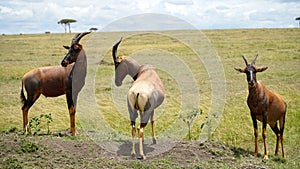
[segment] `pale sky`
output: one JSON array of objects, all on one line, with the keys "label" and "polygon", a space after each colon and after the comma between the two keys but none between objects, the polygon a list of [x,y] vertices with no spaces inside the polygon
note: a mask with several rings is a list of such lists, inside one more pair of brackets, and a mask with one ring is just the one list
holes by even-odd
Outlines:
[{"label": "pale sky", "polygon": [[[78,20],[76,23],[71,24],[71,28],[73,32],[88,31],[90,27],[95,27],[101,30],[111,23],[119,20],[125,17],[144,14],[155,14],[153,20],[164,22],[168,19],[161,19],[158,14],[168,15],[184,21],[192,25],[197,29],[216,29],[239,28],[280,28],[299,27],[299,22],[294,19],[300,16],[300,0],[253,0],[249,1],[241,0],[223,0],[219,1],[215,0],[79,0],[0,0],[0,34],[39,33],[43,33],[47,31],[54,33],[60,33],[64,32],[63,27],[56,23],[60,20],[66,18]],[[124,25],[124,30],[135,30],[134,26],[129,28]],[[172,29],[169,27],[165,27],[163,23],[159,29]],[[131,21],[137,26],[140,22]],[[177,29],[175,25],[173,29]],[[118,29],[123,31],[123,28]]]}]

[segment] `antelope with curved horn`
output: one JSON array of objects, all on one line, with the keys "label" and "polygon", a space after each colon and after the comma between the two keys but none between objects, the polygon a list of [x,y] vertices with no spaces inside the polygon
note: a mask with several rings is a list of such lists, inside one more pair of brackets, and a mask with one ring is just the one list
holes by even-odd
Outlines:
[{"label": "antelope with curved horn", "polygon": [[[64,48],[68,49],[68,52],[62,61],[60,66],[50,66],[37,68],[30,71],[23,76],[22,81],[22,86],[20,96],[21,100],[23,103],[22,109],[23,113],[23,128],[25,132],[30,132],[30,129],[28,127],[28,112],[31,107],[39,97],[42,93],[46,97],[56,97],[61,95],[66,94],[67,103],[69,111],[70,119],[70,131],[72,135],[76,135],[75,120],[76,105],[77,99],[78,94],[83,86],[84,86],[87,66],[86,55],[84,50],[82,46],[79,42],[81,38],[91,32],[86,32],[82,33],[79,33],[75,35],[71,43],[71,46],[64,46]],[[27,99],[25,96],[23,87],[25,88],[27,95]]]},{"label": "antelope with curved horn", "polygon": [[143,131],[150,118],[152,127],[152,136],[153,144],[156,144],[154,124],[154,109],[161,105],[165,97],[163,85],[159,77],[152,66],[148,65],[142,65],[140,64],[132,58],[124,56],[116,56],[118,46],[122,40],[122,39],[113,46],[112,54],[115,66],[115,83],[117,86],[121,86],[122,82],[126,75],[130,75],[134,81],[129,90],[127,94],[127,101],[128,109],[130,116],[131,123],[132,129],[132,151],[131,153],[132,157],[135,157],[135,139],[136,131],[135,127],[136,121],[135,123],[139,111],[140,117],[140,126],[138,127],[139,149],[140,156],[138,156],[138,159],[146,159],[143,149]]},{"label": "antelope with curved horn", "polygon": [[[256,73],[265,71],[268,67],[259,68],[255,66],[255,62],[258,56],[259,55],[255,55],[253,60],[250,65],[247,60],[243,54],[243,58],[245,62],[246,66],[244,69],[236,68],[235,69],[240,72],[246,74],[248,83],[248,88],[249,92],[247,102],[250,112],[253,124],[254,129],[255,143],[255,150],[254,155],[257,156],[258,154],[258,137],[257,120],[262,121],[262,130],[263,128],[262,134],[264,145],[264,159],[268,159],[268,155],[266,143],[266,125],[268,124],[276,135],[277,139],[275,151],[275,155],[278,155],[279,142],[281,143],[282,153],[282,157],[284,157],[283,136],[285,122],[285,118],[287,105],[283,99],[279,95],[272,92],[265,86],[261,80],[257,81],[256,78]],[[279,121],[279,129],[278,126],[277,121]]]}]

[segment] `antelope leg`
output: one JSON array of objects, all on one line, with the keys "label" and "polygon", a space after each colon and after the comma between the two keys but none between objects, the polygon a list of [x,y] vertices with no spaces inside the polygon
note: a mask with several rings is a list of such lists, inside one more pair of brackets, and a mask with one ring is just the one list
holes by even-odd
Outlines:
[{"label": "antelope leg", "polygon": [[132,132],[131,130],[132,136],[132,149],[131,154],[132,158],[134,158],[136,153],[135,152],[135,138],[136,132],[135,127],[136,126],[132,125]]},{"label": "antelope leg", "polygon": [[77,132],[75,126],[75,113],[76,111],[74,105],[69,108],[70,120],[70,131],[72,134],[73,135],[77,135]]},{"label": "antelope leg", "polygon": [[143,127],[141,127],[138,129],[139,139],[139,147],[140,157],[139,155],[138,159],[146,159],[146,156],[144,155],[143,146]]},{"label": "antelope leg", "polygon": [[262,126],[263,129],[262,134],[264,145],[264,159],[268,159],[268,155],[266,141],[266,132],[267,118],[266,112],[263,112],[263,121],[262,119],[263,123],[263,128]]}]

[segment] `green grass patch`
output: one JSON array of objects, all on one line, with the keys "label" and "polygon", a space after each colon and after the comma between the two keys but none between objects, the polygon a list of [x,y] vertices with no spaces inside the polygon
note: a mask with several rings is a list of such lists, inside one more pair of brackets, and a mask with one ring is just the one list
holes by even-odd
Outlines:
[{"label": "green grass patch", "polygon": [[[241,55],[245,54],[250,61],[255,54],[260,54],[255,65],[260,66],[269,66],[268,70],[263,73],[257,74],[257,80],[263,80],[269,89],[281,95],[288,104],[284,137],[286,161],[279,159],[274,161],[282,166],[299,166],[299,159],[300,151],[297,140],[300,140],[300,130],[299,126],[300,116],[300,50],[299,46],[300,40],[300,29],[237,29],[233,30],[206,30],[202,31],[208,38],[221,59],[225,74],[226,82],[226,103],[219,125],[211,137],[215,140],[237,147],[236,152],[238,157],[242,157],[249,153],[253,153],[254,147],[252,123],[246,101],[248,92],[245,75],[236,72],[233,67],[245,67]],[[118,49],[120,55],[131,55],[144,53],[148,58],[157,53],[146,52],[150,49],[168,51],[186,63],[194,76],[200,95],[199,108],[203,109],[203,114],[196,117],[191,126],[191,140],[199,139],[202,128],[206,121],[212,105],[211,100],[212,89],[205,65],[195,58],[194,52],[186,45],[169,36],[165,36],[162,32],[141,32],[121,33],[96,33],[101,36],[98,41],[109,46],[100,61],[100,56],[88,55],[88,58],[98,58],[92,65],[99,65],[95,79],[95,97],[100,113],[95,115],[103,117],[110,127],[117,131],[110,137],[114,137],[115,133],[130,136],[130,123],[128,119],[128,112],[126,106],[126,94],[121,93],[120,100],[114,100],[112,93],[116,90],[113,83],[114,71],[111,55],[111,48],[114,43],[108,44],[110,39],[117,39],[125,35],[124,40]],[[22,118],[21,105],[19,97],[22,76],[31,69],[38,67],[52,65],[59,65],[66,52],[61,45],[68,45],[73,35],[67,34],[49,34],[45,35],[8,35],[0,37],[0,91],[1,95],[0,104],[0,125],[1,131],[7,131],[13,127],[22,128]],[[156,110],[156,129],[158,135],[164,133],[174,122],[178,118],[180,113],[181,96],[179,82],[166,71],[157,70],[164,84],[166,92],[166,101],[161,109]],[[29,111],[29,119],[51,113],[52,117],[51,132],[64,131],[69,128],[69,116],[65,96],[54,98],[46,98],[42,95]],[[271,129],[267,127],[267,143],[270,156],[274,154],[276,138]],[[197,31],[170,31],[170,35],[179,35],[191,40],[197,35]],[[151,127],[147,126],[145,130],[145,137],[151,137]],[[259,153],[263,153],[262,138],[259,134]],[[131,79],[128,79],[123,89],[128,89]],[[77,127],[81,128],[80,119],[76,120]],[[277,168],[273,162],[269,163],[270,168]],[[195,107],[188,107],[183,110],[187,112]],[[238,148],[241,148],[250,152],[240,152]],[[98,45],[94,50],[105,47]],[[88,42],[88,39],[83,39],[82,43]],[[259,132],[261,132],[261,123],[259,123]],[[228,167],[217,164],[216,167]],[[183,122],[178,128],[185,126]],[[140,162],[133,165],[138,167]],[[90,114],[86,114],[87,119]],[[77,112],[83,114],[86,112]]]}]

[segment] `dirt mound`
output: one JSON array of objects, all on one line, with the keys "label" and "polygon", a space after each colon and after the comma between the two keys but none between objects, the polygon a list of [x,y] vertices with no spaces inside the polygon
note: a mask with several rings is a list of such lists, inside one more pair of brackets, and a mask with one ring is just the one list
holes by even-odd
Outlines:
[{"label": "dirt mound", "polygon": [[[35,136],[26,136],[13,132],[11,133],[2,133],[0,136],[0,168],[125,168],[210,168],[266,168],[260,158],[253,158],[252,153],[242,149],[232,147],[227,145],[212,141],[208,141],[204,143],[193,141],[187,142],[183,141],[174,143],[173,147],[162,153],[155,153],[151,148],[146,151],[147,159],[142,161],[130,158],[130,152],[125,152],[120,153],[109,152],[87,137],[81,136],[74,137],[72,136],[53,135]],[[130,142],[122,144],[124,152],[130,149]]]}]

